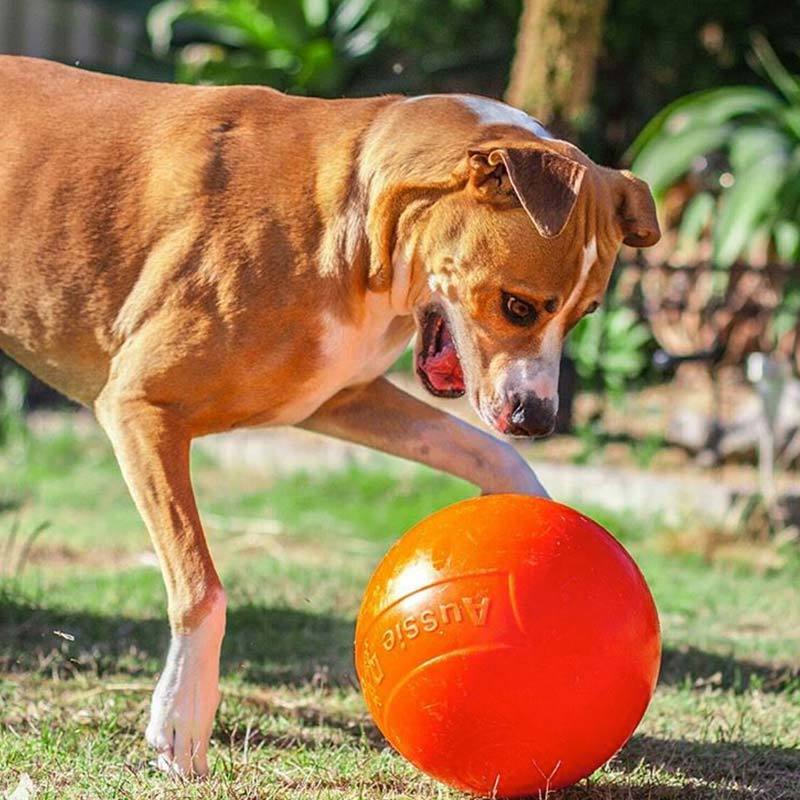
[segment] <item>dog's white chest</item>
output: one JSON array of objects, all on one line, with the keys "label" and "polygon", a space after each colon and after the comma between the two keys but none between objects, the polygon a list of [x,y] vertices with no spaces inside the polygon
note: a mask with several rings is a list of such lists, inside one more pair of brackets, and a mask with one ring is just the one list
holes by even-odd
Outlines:
[{"label": "dog's white chest", "polygon": [[325,402],[344,388],[368,382],[385,373],[401,354],[410,339],[412,327],[409,322],[408,335],[399,335],[396,316],[389,306],[389,297],[382,295],[367,295],[365,312],[361,325],[346,324],[332,314],[323,315],[319,345],[318,369],[309,377],[304,391],[281,409],[278,419],[272,424],[289,425],[296,424],[307,418]]}]

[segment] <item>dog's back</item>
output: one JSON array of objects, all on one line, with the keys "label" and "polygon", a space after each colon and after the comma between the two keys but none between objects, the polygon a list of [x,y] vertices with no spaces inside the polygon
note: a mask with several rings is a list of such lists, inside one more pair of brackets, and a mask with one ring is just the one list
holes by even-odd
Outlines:
[{"label": "dog's back", "polygon": [[0,57],[0,175],[0,347],[67,393],[82,393],[102,379],[103,352],[114,348],[111,324],[137,276],[135,252],[143,245],[141,236],[117,236],[119,226],[136,227],[141,218],[141,154],[142,122],[155,103],[168,101],[169,87],[151,87],[27,58]]},{"label": "dog's back", "polygon": [[[253,275],[270,276],[262,285],[280,286],[283,275],[312,270],[322,226],[318,209],[320,175],[325,175],[327,193],[347,192],[349,174],[336,169],[336,157],[349,166],[354,141],[386,100],[328,101],[292,98],[262,87],[211,88],[140,82],[92,73],[41,60],[0,56],[0,247],[0,348],[66,394],[89,404],[106,380],[109,360],[125,340],[172,293],[184,291],[192,273],[204,269],[202,284],[215,283],[223,270],[248,273],[247,286],[256,291]],[[334,105],[336,125],[326,123]]]}]

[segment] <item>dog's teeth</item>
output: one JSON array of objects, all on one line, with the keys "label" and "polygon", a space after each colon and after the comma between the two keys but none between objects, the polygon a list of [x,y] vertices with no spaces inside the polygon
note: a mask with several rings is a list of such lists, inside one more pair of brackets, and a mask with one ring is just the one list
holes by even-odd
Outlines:
[{"label": "dog's teeth", "polygon": [[428,357],[435,355],[437,349],[439,325],[440,321],[440,318],[435,318],[430,324],[429,331],[430,329],[426,353]]},{"label": "dog's teeth", "polygon": [[442,340],[444,329],[444,321],[440,316],[436,321],[435,335],[434,338],[434,353],[440,352],[442,348]]}]

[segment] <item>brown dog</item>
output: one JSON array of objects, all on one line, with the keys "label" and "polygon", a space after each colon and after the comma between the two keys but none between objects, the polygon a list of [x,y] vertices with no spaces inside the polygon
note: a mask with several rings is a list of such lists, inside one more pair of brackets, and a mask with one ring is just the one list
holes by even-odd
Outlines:
[{"label": "brown dog", "polygon": [[225,621],[225,597],[204,538],[189,478],[189,443],[196,436],[246,425],[299,425],[422,462],[474,482],[485,492],[544,493],[534,474],[510,446],[406,395],[381,376],[417,330],[416,372],[433,394],[453,396],[466,392],[483,419],[503,433],[528,436],[549,433],[556,413],[558,365],[564,334],[602,299],[620,243],[649,246],[660,237],[649,190],[631,174],[597,166],[574,146],[551,138],[535,120],[497,101],[462,95],[327,101],[286,96],[263,87],[205,88],[133,82],[30,59],[2,57],[0,69],[0,348],[60,391],[92,408],[110,438],[128,486],[154,541],[166,581],[173,638],[166,666],[155,690],[147,736],[165,770],[205,773],[207,746],[218,698],[218,662]]}]

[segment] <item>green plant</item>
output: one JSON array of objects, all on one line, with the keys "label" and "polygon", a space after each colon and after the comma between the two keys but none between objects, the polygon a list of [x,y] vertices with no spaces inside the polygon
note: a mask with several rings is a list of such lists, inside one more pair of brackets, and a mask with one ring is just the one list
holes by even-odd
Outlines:
[{"label": "green plant", "polygon": [[12,442],[23,437],[27,431],[23,414],[27,385],[27,376],[22,370],[10,364],[0,365],[0,447],[8,446]]},{"label": "green plant", "polygon": [[648,365],[648,349],[653,341],[648,326],[641,322],[635,312],[628,308],[613,305],[602,307],[579,322],[567,341],[567,353],[574,360],[577,372],[584,388],[619,397],[629,383],[640,376]]},{"label": "green plant", "polygon": [[669,188],[689,174],[699,189],[683,210],[679,232],[679,245],[689,250],[710,230],[713,261],[718,266],[727,267],[757,248],[766,249],[769,258],[791,264],[800,259],[800,79],[789,73],[763,37],[753,37],[753,53],[770,87],[733,86],[692,93],[668,105],[647,124],[632,145],[633,169],[650,184],[657,197],[662,197]]},{"label": "green plant", "polygon": [[176,48],[176,77],[180,82],[226,84],[266,84],[289,92],[334,95],[341,91],[357,62],[375,48],[391,19],[375,0],[193,0],[164,0],[154,7],[148,17],[148,30],[154,53],[164,56],[172,46]]},{"label": "green plant", "polygon": [[580,450],[571,457],[572,463],[578,465],[586,465],[599,456],[604,450],[608,440],[607,434],[601,425],[599,419],[591,419],[575,425],[574,432],[580,444]]},{"label": "green plant", "polygon": [[665,445],[665,439],[660,433],[649,433],[641,439],[632,440],[630,449],[632,456],[637,465],[642,469],[648,469],[651,465],[654,458],[662,449]]},{"label": "green plant", "polygon": [[415,370],[414,359],[414,350],[413,345],[408,345],[389,370],[391,372],[399,372],[413,375]]}]

